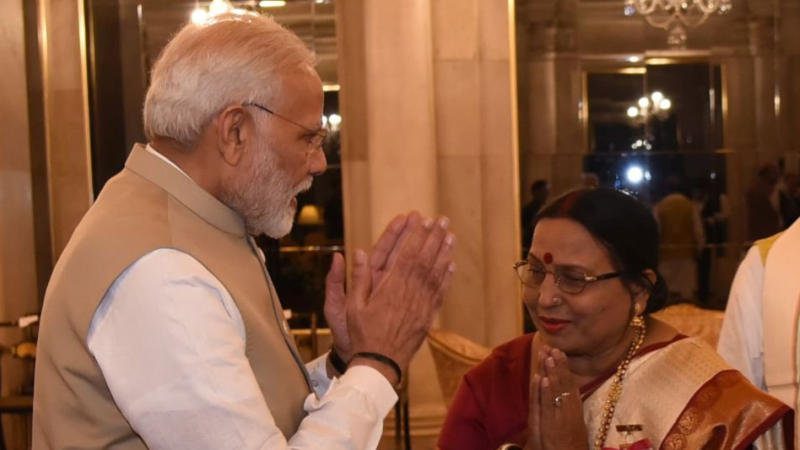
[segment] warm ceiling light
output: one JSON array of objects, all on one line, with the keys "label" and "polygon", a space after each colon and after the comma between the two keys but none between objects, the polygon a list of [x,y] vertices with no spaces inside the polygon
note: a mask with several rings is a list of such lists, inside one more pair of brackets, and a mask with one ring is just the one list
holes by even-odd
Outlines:
[{"label": "warm ceiling light", "polygon": [[654,91],[650,96],[654,104],[659,104],[664,97],[664,95],[659,91]]},{"label": "warm ceiling light", "polygon": [[284,0],[262,0],[258,3],[260,7],[265,8],[269,8],[282,7],[286,6],[286,1]]},{"label": "warm ceiling light", "polygon": [[229,11],[233,8],[228,1],[224,0],[213,0],[209,6],[209,15],[214,16],[222,14]]},{"label": "warm ceiling light", "polygon": [[197,8],[192,12],[191,16],[191,20],[193,23],[198,25],[204,23],[208,17],[208,13],[205,9],[201,8]]}]

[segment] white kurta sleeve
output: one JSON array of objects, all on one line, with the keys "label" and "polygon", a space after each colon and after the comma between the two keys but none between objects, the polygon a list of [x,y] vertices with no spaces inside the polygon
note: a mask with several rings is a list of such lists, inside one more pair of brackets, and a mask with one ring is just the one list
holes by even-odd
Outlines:
[{"label": "white kurta sleeve", "polygon": [[115,402],[134,430],[152,449],[363,449],[376,447],[382,431],[383,419],[398,398],[389,382],[373,368],[355,366],[339,379],[330,380],[325,373],[324,359],[308,364],[316,391],[305,399],[306,416],[296,434],[286,439],[276,425],[246,357],[244,324],[234,301],[219,280],[191,256],[173,249],[159,249],[142,257],[119,276],[102,300],[92,320],[87,340],[88,348],[97,361]]}]

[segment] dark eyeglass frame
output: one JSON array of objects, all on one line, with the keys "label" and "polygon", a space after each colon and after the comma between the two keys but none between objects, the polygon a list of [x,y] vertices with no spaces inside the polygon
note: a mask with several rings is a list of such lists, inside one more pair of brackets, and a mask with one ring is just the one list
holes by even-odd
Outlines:
[{"label": "dark eyeglass frame", "polygon": [[625,272],[613,272],[597,275],[582,274],[583,279],[573,279],[569,282],[582,282],[581,286],[573,289],[568,287],[570,283],[564,284],[564,272],[560,270],[549,270],[542,268],[541,270],[544,274],[538,282],[534,281],[535,278],[529,261],[520,261],[515,263],[513,267],[518,277],[523,284],[532,288],[537,288],[541,286],[547,274],[551,274],[554,278],[556,286],[565,293],[570,294],[578,294],[584,291],[587,285],[599,281],[616,278],[625,275]]},{"label": "dark eyeglass frame", "polygon": [[324,141],[329,131],[324,127],[314,130],[291,119],[283,115],[276,112],[269,108],[254,102],[247,102],[242,104],[244,106],[252,106],[286,121],[308,132],[309,134],[307,141],[312,147],[314,149],[321,149]]}]

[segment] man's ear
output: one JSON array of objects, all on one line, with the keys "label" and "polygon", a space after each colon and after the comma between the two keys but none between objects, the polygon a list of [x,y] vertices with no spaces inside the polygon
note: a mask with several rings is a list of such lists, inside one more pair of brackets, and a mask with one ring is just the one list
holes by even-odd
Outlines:
[{"label": "man's ear", "polygon": [[252,135],[252,127],[247,127],[247,115],[241,105],[233,105],[224,109],[216,118],[218,148],[222,159],[230,165],[234,166],[238,165],[247,149],[247,141]]}]

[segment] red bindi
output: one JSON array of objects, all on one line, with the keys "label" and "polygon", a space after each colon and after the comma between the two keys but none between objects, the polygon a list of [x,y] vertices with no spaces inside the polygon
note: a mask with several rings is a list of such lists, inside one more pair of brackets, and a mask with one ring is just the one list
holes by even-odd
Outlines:
[{"label": "red bindi", "polygon": [[553,261],[553,257],[551,253],[546,253],[543,255],[543,259],[546,264],[551,264]]}]

